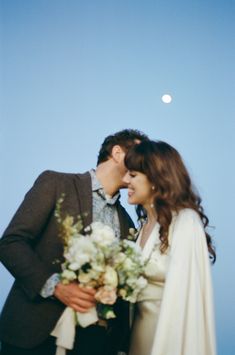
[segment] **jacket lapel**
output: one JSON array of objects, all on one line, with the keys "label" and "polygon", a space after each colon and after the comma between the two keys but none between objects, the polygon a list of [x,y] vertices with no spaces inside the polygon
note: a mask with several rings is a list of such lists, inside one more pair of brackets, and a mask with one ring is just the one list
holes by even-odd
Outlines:
[{"label": "jacket lapel", "polygon": [[83,226],[85,227],[91,224],[92,222],[92,192],[91,181],[91,177],[89,172],[87,172],[83,174],[77,174],[76,176],[75,183],[77,194],[80,213],[81,216],[83,221]]},{"label": "jacket lapel", "polygon": [[119,201],[117,203],[117,209],[120,225],[120,235],[121,239],[123,239],[127,237],[129,233],[129,227],[130,229],[133,225],[128,218],[126,213],[125,212],[125,211],[121,205]]}]

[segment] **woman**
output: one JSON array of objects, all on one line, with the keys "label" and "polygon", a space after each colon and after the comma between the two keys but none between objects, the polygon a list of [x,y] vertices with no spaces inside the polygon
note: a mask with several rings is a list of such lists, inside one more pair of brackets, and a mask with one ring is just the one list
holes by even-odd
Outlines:
[{"label": "woman", "polygon": [[138,205],[137,210],[139,218],[142,222],[139,236],[137,242],[143,250],[143,254],[146,259],[146,275],[148,279],[148,286],[140,295],[137,303],[129,355],[216,355],[210,262],[209,256],[214,263],[216,257],[210,237],[206,231],[208,220],[201,205],[201,200],[193,190],[189,175],[178,152],[165,142],[146,141],[135,146],[126,154],[125,161],[128,171],[123,180],[128,184],[128,203]]}]

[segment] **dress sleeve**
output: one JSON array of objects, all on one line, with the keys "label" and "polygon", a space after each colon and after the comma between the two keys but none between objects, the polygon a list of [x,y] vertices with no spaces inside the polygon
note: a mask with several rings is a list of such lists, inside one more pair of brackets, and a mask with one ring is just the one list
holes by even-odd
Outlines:
[{"label": "dress sleeve", "polygon": [[195,211],[188,209],[184,209],[178,214],[172,232],[170,258],[158,323],[155,334],[153,346],[151,355],[216,355],[214,324],[213,301],[210,263],[204,229],[199,216]]}]

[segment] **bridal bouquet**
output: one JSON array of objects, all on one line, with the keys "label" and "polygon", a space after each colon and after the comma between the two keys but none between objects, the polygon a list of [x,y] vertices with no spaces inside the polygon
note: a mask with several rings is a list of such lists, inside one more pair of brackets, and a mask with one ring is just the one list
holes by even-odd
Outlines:
[{"label": "bridal bouquet", "polygon": [[115,236],[114,232],[112,228],[100,222],[94,222],[82,232],[83,229],[81,217],[78,217],[76,221],[72,216],[68,215],[63,218],[61,214],[61,205],[63,201],[63,197],[57,201],[55,216],[59,226],[59,231],[64,243],[64,262],[62,266],[61,281],[66,284],[77,281],[80,286],[95,288],[96,292],[95,297],[97,301],[97,306],[85,313],[76,312],[75,317],[75,322],[81,326],[85,327],[96,322],[100,319],[106,319],[115,318],[113,306],[119,296],[122,299],[133,303],[136,302],[139,292],[147,285],[147,281],[143,275],[145,266],[141,254],[141,250],[133,241],[127,240],[119,240]]}]

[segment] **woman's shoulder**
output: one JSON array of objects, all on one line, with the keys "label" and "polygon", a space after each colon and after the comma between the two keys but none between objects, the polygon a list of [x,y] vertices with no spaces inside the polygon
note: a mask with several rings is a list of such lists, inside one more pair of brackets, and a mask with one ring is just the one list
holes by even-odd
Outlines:
[{"label": "woman's shoulder", "polygon": [[182,218],[189,218],[200,219],[200,217],[197,211],[196,211],[191,208],[183,208],[183,209],[179,211],[176,215],[177,217]]},{"label": "woman's shoulder", "polygon": [[171,225],[170,232],[170,239],[172,242],[172,247],[175,251],[175,247],[179,245],[184,245],[184,251],[189,250],[196,245],[200,245],[205,243],[205,232],[203,224],[199,214],[194,210],[190,208],[186,208],[181,210],[176,214],[175,214]]},{"label": "woman's shoulder", "polygon": [[180,226],[181,228],[184,226],[187,228],[194,227],[198,227],[204,229],[202,221],[198,212],[190,208],[185,208],[174,214],[173,223],[176,226]]}]

